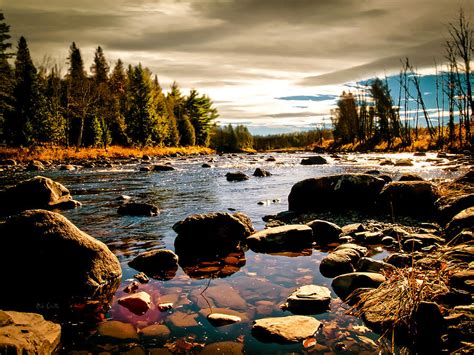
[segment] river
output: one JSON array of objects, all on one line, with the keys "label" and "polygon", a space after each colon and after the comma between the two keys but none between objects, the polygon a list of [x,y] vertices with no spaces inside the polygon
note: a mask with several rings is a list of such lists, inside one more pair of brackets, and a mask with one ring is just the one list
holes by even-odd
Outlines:
[{"label": "river", "polygon": [[[94,168],[71,171],[49,170],[40,173],[63,184],[70,189],[73,198],[81,202],[83,207],[61,212],[82,230],[107,244],[122,264],[123,274],[122,284],[106,317],[130,324],[139,329],[157,323],[166,324],[170,331],[165,340],[139,338],[104,342],[92,329],[89,333],[79,332],[67,339],[66,350],[109,351],[138,351],[162,348],[183,352],[199,348],[212,343],[227,342],[246,353],[279,353],[304,352],[303,344],[287,345],[260,343],[250,333],[252,319],[292,314],[279,308],[291,291],[301,285],[314,284],[330,287],[331,280],[319,274],[319,264],[326,252],[314,250],[306,255],[280,255],[258,254],[248,250],[241,257],[246,265],[233,266],[224,278],[214,277],[212,273],[191,277],[180,268],[174,278],[167,281],[153,280],[140,288],[151,294],[155,304],[166,300],[175,304],[171,311],[161,312],[155,309],[141,316],[134,315],[115,301],[124,294],[122,290],[137,273],[126,264],[141,252],[155,248],[174,249],[174,237],[173,224],[191,214],[222,211],[239,211],[249,216],[258,231],[264,228],[262,217],[287,210],[287,198],[293,184],[306,178],[349,172],[363,172],[375,169],[396,179],[405,172],[416,173],[426,179],[450,179],[464,173],[448,159],[438,158],[434,152],[418,158],[409,153],[391,154],[342,154],[338,156],[323,155],[329,164],[308,166],[300,165],[301,159],[314,154],[304,153],[248,154],[157,159],[153,163],[171,163],[177,170],[164,172],[140,172],[138,163],[125,163],[109,168]],[[343,314],[347,308],[334,293],[330,311],[314,316],[324,323],[323,331],[318,337],[318,346],[314,349],[325,352],[346,350],[355,353],[364,351],[375,352],[378,335],[371,332],[359,319]],[[116,212],[121,203],[118,199],[121,195],[130,195],[134,201],[152,203],[158,206],[161,212],[157,217],[139,217],[121,216]],[[242,316],[243,322],[222,327],[212,327],[204,315],[210,305],[215,308],[231,308]],[[0,179],[0,187],[39,174],[33,172],[4,173]],[[380,166],[380,160],[410,158],[415,165],[407,167]],[[225,173],[239,170],[250,176],[250,180],[239,182],[227,182]],[[251,176],[256,167],[269,170],[273,176],[261,178]],[[387,253],[379,248],[371,252],[377,258],[383,257]],[[202,168],[203,163],[211,164],[212,168]]]}]

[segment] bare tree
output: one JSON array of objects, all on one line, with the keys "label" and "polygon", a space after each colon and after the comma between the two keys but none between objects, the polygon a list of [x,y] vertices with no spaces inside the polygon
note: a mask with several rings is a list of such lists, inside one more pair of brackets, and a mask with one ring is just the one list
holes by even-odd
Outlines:
[{"label": "bare tree", "polygon": [[[464,73],[465,97],[467,104],[463,111],[464,111],[464,118],[465,136],[467,141],[470,141],[470,115],[473,111],[474,105],[472,96],[471,77],[471,71],[470,64],[474,47],[473,44],[473,30],[465,17],[462,7],[459,12],[457,23],[449,23],[449,32],[451,39],[448,43],[447,47],[447,51],[451,51],[456,68],[458,71],[460,70]],[[460,86],[459,90],[464,91],[463,85],[458,85]],[[461,63],[457,63],[459,58]],[[460,72],[459,75],[463,75]]]}]

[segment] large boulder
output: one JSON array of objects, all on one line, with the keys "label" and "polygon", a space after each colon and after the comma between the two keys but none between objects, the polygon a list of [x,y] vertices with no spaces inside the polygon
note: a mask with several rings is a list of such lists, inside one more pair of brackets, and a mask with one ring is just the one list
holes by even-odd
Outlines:
[{"label": "large boulder", "polygon": [[426,181],[398,181],[387,184],[380,193],[378,204],[382,211],[392,213],[396,216],[398,215],[421,216],[432,216],[435,212],[435,202],[439,196],[434,185]]},{"label": "large boulder", "polygon": [[251,221],[246,215],[240,213],[228,214],[230,213],[216,212],[218,213],[198,214],[190,215],[185,219],[176,223],[173,228],[178,235],[175,240],[175,246],[176,250],[187,250],[191,253],[208,254],[215,255],[216,251],[223,252],[235,250],[238,246],[240,242],[255,231]]},{"label": "large boulder", "polygon": [[3,292],[0,301],[0,307],[11,306],[18,306],[26,309],[30,307],[41,308],[51,304],[59,306],[65,304],[80,303],[90,299],[108,301],[114,293],[120,282],[122,274],[120,264],[115,256],[104,243],[97,240],[80,230],[62,215],[44,210],[29,210],[9,218],[4,224],[0,225],[0,278],[4,284],[8,286],[8,292]]},{"label": "large boulder", "polygon": [[11,311],[0,311],[0,354],[22,354],[26,355],[41,354],[51,354],[56,352],[60,342],[61,333],[61,329],[60,325],[54,323],[46,320],[41,315],[33,313],[26,313]]},{"label": "large boulder", "polygon": [[147,251],[140,254],[129,262],[128,265],[133,268],[146,274],[146,275],[156,279],[165,280],[173,279],[178,269],[178,256],[173,251],[164,249],[156,249],[154,250]]},{"label": "large boulder", "polygon": [[342,298],[342,299],[346,299],[352,292],[359,288],[376,288],[387,279],[384,276],[378,273],[364,272],[352,272],[354,273],[343,274],[335,278],[332,282],[332,287],[336,294]]},{"label": "large boulder", "polygon": [[247,238],[247,243],[252,250],[256,252],[274,252],[296,250],[311,248],[313,239],[311,228],[305,225],[285,225],[277,227],[269,228],[258,232],[248,237]]},{"label": "large boulder", "polygon": [[378,178],[368,174],[343,174],[341,175],[334,175],[317,178],[312,178],[301,181],[295,184],[292,188],[288,198],[290,211],[303,212],[316,212],[332,210],[368,209],[373,207],[377,197],[385,184],[384,180]]},{"label": "large boulder", "polygon": [[288,316],[284,317],[278,317],[258,319],[254,323],[252,329],[252,335],[262,342],[274,342],[283,344],[290,343],[298,343],[315,334],[323,324],[321,322],[312,317],[306,316]]},{"label": "large boulder", "polygon": [[40,176],[34,178],[22,181],[16,185],[0,192],[0,214],[10,214],[29,209],[61,209],[74,208],[81,205],[79,202],[73,200],[68,189],[63,185],[48,178]]}]

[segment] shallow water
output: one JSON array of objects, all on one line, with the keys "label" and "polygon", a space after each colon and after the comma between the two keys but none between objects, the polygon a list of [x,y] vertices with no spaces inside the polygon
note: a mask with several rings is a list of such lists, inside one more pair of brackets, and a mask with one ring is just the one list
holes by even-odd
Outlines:
[{"label": "shallow water", "polygon": [[[325,285],[330,288],[331,280],[319,274],[319,263],[326,253],[315,250],[303,256],[257,254],[251,251],[245,251],[245,266],[234,266],[227,269],[226,278],[216,278],[211,264],[208,275],[201,273],[202,279],[191,278],[180,268],[172,280],[165,281],[153,280],[139,289],[151,293],[154,305],[170,299],[174,304],[173,310],[165,312],[151,310],[142,316],[135,315],[116,303],[116,299],[124,294],[122,290],[132,279],[135,272],[126,263],[141,252],[155,248],[174,249],[174,237],[173,224],[191,214],[221,211],[239,211],[249,216],[257,230],[264,229],[263,216],[287,210],[287,197],[293,184],[305,178],[348,172],[362,172],[375,169],[396,179],[404,172],[414,172],[427,179],[451,179],[466,170],[456,168],[448,159],[437,159],[434,153],[423,157],[415,157],[411,154],[345,154],[338,158],[326,156],[329,165],[302,166],[299,161],[309,153],[275,154],[276,162],[265,161],[271,154],[210,156],[168,159],[159,163],[170,161],[177,170],[166,172],[139,172],[137,164],[120,165],[107,169],[100,168],[71,171],[48,170],[40,174],[60,182],[69,188],[74,198],[84,204],[81,208],[61,212],[81,229],[107,244],[120,260],[123,270],[123,282],[106,317],[132,324],[139,329],[155,323],[164,323],[171,329],[167,348],[182,352],[189,351],[190,343],[205,344],[224,341],[239,342],[246,353],[279,353],[300,352],[304,350],[302,344],[290,345],[264,344],[253,338],[250,332],[252,320],[265,317],[292,315],[287,311],[282,311],[279,307],[296,287],[307,284]],[[365,350],[376,351],[374,342],[379,337],[365,328],[360,320],[344,314],[345,306],[334,293],[330,311],[314,317],[324,322],[323,332],[317,336],[319,351],[339,351],[343,349],[356,353]],[[101,339],[92,333],[74,335],[67,346],[68,350],[127,350],[137,346],[143,349],[163,347],[163,343],[144,340],[127,341],[105,345]],[[160,207],[161,213],[158,217],[133,217],[117,215],[117,209],[121,202],[116,199],[121,195],[129,195],[136,201],[153,203]],[[243,314],[248,319],[242,323],[216,328],[210,325],[201,311],[209,309],[209,304],[214,308],[229,308]],[[411,158],[416,165],[410,167],[379,166],[380,159]],[[0,186],[4,186],[39,173],[4,174],[0,178]],[[226,182],[226,172],[238,170],[250,176],[250,180],[240,182]],[[256,178],[251,175],[257,166],[268,170],[274,175],[264,178]],[[183,327],[176,324],[176,314],[190,326]],[[211,168],[202,168],[212,157]],[[375,256],[381,258],[384,253]]]}]

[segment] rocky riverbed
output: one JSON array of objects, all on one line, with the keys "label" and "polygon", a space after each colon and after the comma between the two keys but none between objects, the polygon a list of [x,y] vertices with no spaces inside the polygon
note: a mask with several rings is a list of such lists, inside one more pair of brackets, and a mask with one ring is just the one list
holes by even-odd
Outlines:
[{"label": "rocky riverbed", "polygon": [[[2,161],[0,203],[2,243],[0,273],[8,289],[1,292],[0,348],[32,351],[54,348],[58,351],[183,353],[370,352],[393,347],[415,352],[454,351],[472,352],[473,214],[473,194],[472,157],[468,155],[424,154],[347,154],[318,156],[310,153],[177,157],[87,161],[35,162],[24,165],[11,161]],[[33,312],[44,317],[23,313],[33,330],[26,338],[11,331],[19,316],[12,312]],[[61,342],[56,324],[61,324]]]}]

